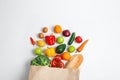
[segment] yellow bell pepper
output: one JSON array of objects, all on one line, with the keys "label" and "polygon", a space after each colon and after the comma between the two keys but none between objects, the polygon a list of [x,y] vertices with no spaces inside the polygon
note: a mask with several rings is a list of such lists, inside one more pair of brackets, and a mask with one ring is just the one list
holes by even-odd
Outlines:
[{"label": "yellow bell pepper", "polygon": [[54,57],[56,55],[55,48],[52,47],[45,50],[45,55],[47,55],[49,57]]}]

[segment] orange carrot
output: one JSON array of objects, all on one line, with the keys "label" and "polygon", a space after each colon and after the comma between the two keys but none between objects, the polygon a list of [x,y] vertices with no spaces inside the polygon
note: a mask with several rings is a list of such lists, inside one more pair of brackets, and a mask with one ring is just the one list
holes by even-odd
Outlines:
[{"label": "orange carrot", "polygon": [[78,52],[81,52],[85,46],[88,41],[89,40],[85,40],[77,49]]}]

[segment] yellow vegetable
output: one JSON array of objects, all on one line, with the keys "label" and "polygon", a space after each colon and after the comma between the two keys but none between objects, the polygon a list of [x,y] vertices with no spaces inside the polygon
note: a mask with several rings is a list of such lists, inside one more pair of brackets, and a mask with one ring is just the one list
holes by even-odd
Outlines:
[{"label": "yellow vegetable", "polygon": [[43,47],[45,46],[45,41],[41,40],[38,40],[37,43],[38,46]]},{"label": "yellow vegetable", "polygon": [[51,48],[53,47],[46,49],[45,51],[45,55],[47,55],[49,57],[54,57],[56,55],[55,48]]}]

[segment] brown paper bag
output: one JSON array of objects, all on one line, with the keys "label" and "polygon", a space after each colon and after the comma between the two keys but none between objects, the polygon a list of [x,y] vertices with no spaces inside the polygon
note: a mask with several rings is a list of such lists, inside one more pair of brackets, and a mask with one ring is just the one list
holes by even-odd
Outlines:
[{"label": "brown paper bag", "polygon": [[45,66],[31,66],[30,69],[29,76],[29,80],[79,80],[79,69],[67,69],[57,68],[53,68]]}]

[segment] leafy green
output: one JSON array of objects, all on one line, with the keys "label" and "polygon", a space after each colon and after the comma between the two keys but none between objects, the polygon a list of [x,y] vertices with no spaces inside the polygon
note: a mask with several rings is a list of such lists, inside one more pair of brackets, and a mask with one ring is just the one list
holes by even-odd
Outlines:
[{"label": "leafy green", "polygon": [[31,65],[42,66],[50,66],[50,61],[51,61],[47,56],[43,55],[39,55],[31,61]]}]

